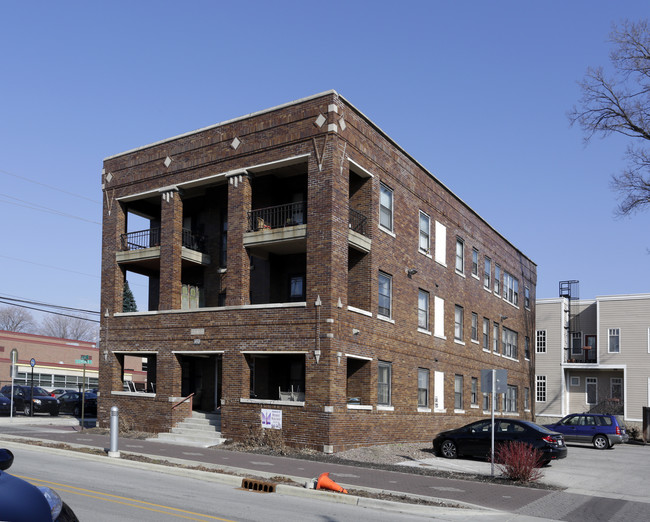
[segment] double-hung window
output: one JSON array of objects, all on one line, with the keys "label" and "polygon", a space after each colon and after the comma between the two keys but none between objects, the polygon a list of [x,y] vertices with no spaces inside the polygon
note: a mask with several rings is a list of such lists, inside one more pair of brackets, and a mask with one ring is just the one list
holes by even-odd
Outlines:
[{"label": "double-hung window", "polygon": [[471,380],[471,405],[474,406],[478,406],[478,379],[474,377]]},{"label": "double-hung window", "polygon": [[455,340],[459,341],[463,341],[463,331],[464,311],[462,307],[456,304],[455,309],[455,323],[454,336]]},{"label": "double-hung window", "polygon": [[418,328],[428,331],[429,329],[429,293],[425,291],[420,289],[418,296]]},{"label": "double-hung window", "polygon": [[525,287],[524,292],[524,304],[526,309],[530,309],[530,296],[531,298],[530,289],[527,287]]},{"label": "double-hung window", "polygon": [[608,331],[608,353],[620,353],[620,328],[609,328]]},{"label": "double-hung window", "polygon": [[489,343],[489,333],[490,323],[489,319],[483,318],[482,344],[482,346],[483,350],[488,351],[490,350]]},{"label": "double-hung window", "polygon": [[518,305],[518,280],[508,272],[504,270],[503,277],[503,296],[505,300],[516,306]]},{"label": "double-hung window", "polygon": [[418,407],[421,407],[425,408],[429,407],[429,375],[430,373],[428,369],[418,368]]},{"label": "double-hung window", "polygon": [[378,397],[377,401],[378,405],[389,406],[391,403],[391,373],[392,367],[391,362],[379,361],[378,366]]},{"label": "double-hung window", "polygon": [[392,277],[384,272],[379,272],[378,283],[378,314],[387,318],[391,318],[392,308],[391,309],[392,293]]},{"label": "double-hung window", "polygon": [[493,352],[496,354],[500,353],[499,352],[499,324],[495,322],[493,324]]},{"label": "double-hung window", "polygon": [[477,249],[473,248],[472,253],[472,275],[478,278],[478,264],[479,254]]},{"label": "double-hung window", "polygon": [[505,411],[510,413],[517,412],[517,386],[508,385],[507,387]]},{"label": "double-hung window", "polygon": [[485,258],[484,267],[484,286],[487,290],[491,288],[491,260],[490,258],[486,256]]},{"label": "double-hung window", "polygon": [[501,267],[497,264],[495,264],[494,281],[494,292],[496,295],[500,295]]},{"label": "double-hung window", "polygon": [[525,338],[525,359],[529,360],[530,358],[530,339],[527,335]]},{"label": "double-hung window", "polygon": [[420,210],[419,219],[419,251],[426,254],[430,254],[430,217],[426,214]]},{"label": "double-hung window", "polygon": [[393,190],[382,183],[380,185],[380,226],[390,232],[393,232]]},{"label": "double-hung window", "polygon": [[455,410],[463,410],[463,375],[455,375],[454,398],[454,406]]},{"label": "double-hung window", "polygon": [[472,314],[471,325],[471,340],[474,341],[478,342],[478,314],[477,314],[473,312]]},{"label": "double-hung window", "polygon": [[505,327],[502,327],[502,347],[503,355],[509,357],[516,359],[518,354],[517,353],[518,333]]},{"label": "double-hung window", "polygon": [[464,244],[463,239],[457,238],[456,247],[456,258],[455,267],[456,271],[460,274],[464,274]]}]

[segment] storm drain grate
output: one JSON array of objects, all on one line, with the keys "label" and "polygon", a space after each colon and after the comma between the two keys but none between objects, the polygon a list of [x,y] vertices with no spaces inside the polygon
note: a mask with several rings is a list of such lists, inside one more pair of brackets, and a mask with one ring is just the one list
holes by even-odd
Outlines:
[{"label": "storm drain grate", "polygon": [[242,481],[241,488],[246,490],[259,492],[266,493],[272,493],[276,491],[277,484],[258,480],[244,478]]}]

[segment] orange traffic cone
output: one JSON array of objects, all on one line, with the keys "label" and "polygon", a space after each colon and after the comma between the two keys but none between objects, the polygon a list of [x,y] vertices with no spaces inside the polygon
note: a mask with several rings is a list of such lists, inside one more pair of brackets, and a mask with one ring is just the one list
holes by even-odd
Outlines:
[{"label": "orange traffic cone", "polygon": [[317,482],[316,489],[329,489],[334,491],[341,492],[347,494],[348,491],[329,478],[329,472],[325,472],[320,475]]}]

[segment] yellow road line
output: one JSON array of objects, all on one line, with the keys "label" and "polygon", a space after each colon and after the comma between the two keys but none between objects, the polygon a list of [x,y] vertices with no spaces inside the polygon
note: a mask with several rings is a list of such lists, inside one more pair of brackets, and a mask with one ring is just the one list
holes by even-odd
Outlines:
[{"label": "yellow road line", "polygon": [[[35,483],[38,485],[47,485],[58,491],[65,491],[74,494],[138,508],[149,511],[163,513],[180,518],[192,520],[203,521],[207,519],[212,520],[217,520],[223,522],[235,522],[233,520],[212,516],[148,502],[135,499],[82,488],[25,476],[14,475],[31,483]],[[197,516],[202,518],[192,518]]]}]

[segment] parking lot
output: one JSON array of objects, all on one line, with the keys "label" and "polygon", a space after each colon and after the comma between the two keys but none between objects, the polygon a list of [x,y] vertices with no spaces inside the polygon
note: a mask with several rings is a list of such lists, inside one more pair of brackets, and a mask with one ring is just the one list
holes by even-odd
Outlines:
[{"label": "parking lot", "polygon": [[[592,445],[568,443],[568,455],[566,459],[555,461],[543,469],[544,476],[541,482],[562,487],[573,493],[648,502],[648,490],[650,482],[650,445],[632,444],[621,444],[607,450],[596,450]],[[491,475],[491,464],[483,460],[461,458],[452,460],[439,457],[424,460],[405,462],[401,465],[425,467],[454,472]],[[499,473],[495,465],[495,476]]]}]

